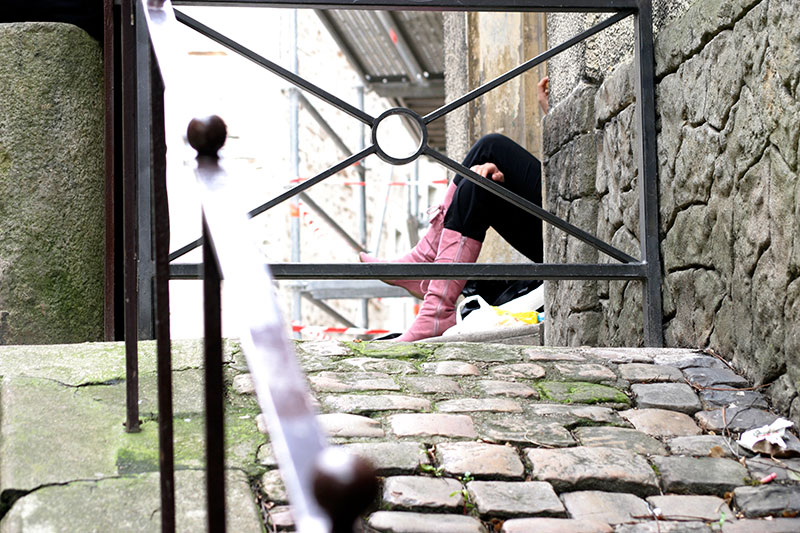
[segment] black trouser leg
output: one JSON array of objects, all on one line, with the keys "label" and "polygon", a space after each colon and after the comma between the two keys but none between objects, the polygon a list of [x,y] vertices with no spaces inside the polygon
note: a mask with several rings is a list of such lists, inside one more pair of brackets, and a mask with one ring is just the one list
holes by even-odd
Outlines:
[{"label": "black trouser leg", "polygon": [[[491,226],[516,249],[535,262],[543,262],[542,221],[510,203],[459,175],[455,177],[457,189],[452,202],[445,216],[444,227],[480,241],[484,240],[487,229]],[[470,150],[463,163],[466,167],[490,162],[495,164],[505,175],[504,187],[540,206],[542,202],[541,165],[536,158],[515,142],[500,134],[491,134],[481,138]]]}]

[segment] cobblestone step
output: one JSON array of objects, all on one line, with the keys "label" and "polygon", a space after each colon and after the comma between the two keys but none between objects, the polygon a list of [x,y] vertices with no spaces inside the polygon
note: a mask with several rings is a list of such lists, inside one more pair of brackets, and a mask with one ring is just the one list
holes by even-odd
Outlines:
[{"label": "cobblestone step", "polygon": [[[319,420],[332,442],[372,461],[380,478],[380,493],[364,517],[365,531],[408,533],[529,532],[679,533],[800,532],[800,459],[756,456],[735,444],[740,431],[775,420],[762,395],[715,356],[687,349],[577,348],[453,343],[439,344],[297,342],[297,351],[319,412]],[[58,369],[72,366],[66,358],[57,367],[32,360],[26,351],[18,369],[5,369],[0,382],[0,482],[2,491],[52,485],[44,495],[85,489],[69,483],[94,476],[135,481],[138,473],[155,473],[157,458],[142,442],[154,449],[158,438],[155,424],[149,421],[140,437],[124,436],[120,427],[125,385],[113,382],[121,370],[95,377],[102,385],[74,383]],[[230,354],[227,371],[230,424],[228,461],[232,472],[248,473],[237,486],[246,499],[248,480],[254,500],[264,512],[266,530],[293,531],[291,510],[267,439],[262,416],[256,417],[252,382],[240,359]],[[179,467],[195,471],[203,466],[196,364],[190,370],[177,372],[176,450]],[[16,502],[0,523],[2,533],[20,524],[32,530],[62,530],[58,516],[45,512],[36,491]],[[101,501],[114,498],[103,492],[120,484],[112,480],[91,482]],[[60,418],[72,412],[82,431],[64,431]],[[49,444],[42,449],[31,446],[26,434]],[[147,388],[143,392],[144,405],[155,405]],[[94,441],[97,451],[86,456],[85,447]],[[758,481],[775,473],[769,485]],[[31,410],[30,405],[58,406]]]}]

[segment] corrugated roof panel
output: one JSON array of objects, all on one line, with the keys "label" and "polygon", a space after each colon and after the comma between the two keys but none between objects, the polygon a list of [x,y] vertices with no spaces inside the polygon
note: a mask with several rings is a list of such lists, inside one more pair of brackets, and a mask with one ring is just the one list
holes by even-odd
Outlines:
[{"label": "corrugated roof panel", "polygon": [[[443,45],[443,17],[440,12],[426,11],[394,11],[390,12],[391,27],[396,28],[396,37],[390,35],[381,19],[386,20],[386,14],[377,11],[351,10],[326,10],[323,19],[335,38],[358,65],[369,87],[381,95],[422,115],[439,108],[444,102],[443,74],[444,68]],[[440,149],[444,147],[444,119],[428,125],[429,144]],[[406,63],[397,47],[405,44],[418,65]],[[414,75],[418,67],[427,72],[430,83],[420,83]]]},{"label": "corrugated roof panel", "polygon": [[342,38],[349,44],[353,52],[357,54],[365,70],[365,74],[374,79],[386,77],[394,77],[407,74],[403,63],[391,39],[374,12],[345,10],[329,12],[334,20]]},{"label": "corrugated roof panel", "polygon": [[401,11],[394,13],[396,19],[401,26],[408,39],[410,45],[414,50],[420,63],[426,71],[432,74],[442,74],[444,70],[444,61],[442,45],[443,41],[443,18],[441,12],[421,11]]}]

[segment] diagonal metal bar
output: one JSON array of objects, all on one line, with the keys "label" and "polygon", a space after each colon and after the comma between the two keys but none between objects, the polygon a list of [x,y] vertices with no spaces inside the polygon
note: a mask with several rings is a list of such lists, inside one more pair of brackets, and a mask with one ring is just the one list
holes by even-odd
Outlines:
[{"label": "diagonal metal bar", "polygon": [[[370,145],[363,150],[324,171],[316,176],[296,186],[282,194],[248,212],[250,218],[254,217],[272,208],[286,200],[300,193],[314,185],[368,156],[375,153],[375,145]],[[172,261],[199,247],[203,243],[202,238],[200,238],[169,254],[169,260]]]},{"label": "diagonal metal bar", "polygon": [[266,211],[331,176],[376,152],[376,148],[373,144],[339,163],[322,172],[316,176],[305,181],[282,194],[256,208],[253,209],[247,213],[251,218]]},{"label": "diagonal metal bar", "polygon": [[524,73],[569,48],[620,21],[630,16],[632,12],[626,11],[609,17],[601,22],[555,47],[550,49],[518,66],[451,102],[431,112],[423,117],[423,122],[427,124],[466,104],[519,75]]},{"label": "diagonal metal bar", "polygon": [[269,60],[187,15],[176,10],[175,15],[178,21],[216,42],[254,62],[294,85],[311,93],[360,121],[371,126],[375,119],[365,112],[333,95],[299,76]]},{"label": "diagonal metal bar", "polygon": [[168,259],[171,262],[185,255],[191,251],[197,249],[202,245],[203,241],[202,237],[189,243],[169,254]]},{"label": "diagonal metal bar", "polygon": [[634,263],[638,261],[631,256],[573,225],[563,220],[524,198],[499,185],[490,179],[486,179],[457,162],[445,156],[429,147],[425,147],[424,153],[438,161],[451,170],[499,196],[519,208],[562,230],[615,259],[625,263]]}]

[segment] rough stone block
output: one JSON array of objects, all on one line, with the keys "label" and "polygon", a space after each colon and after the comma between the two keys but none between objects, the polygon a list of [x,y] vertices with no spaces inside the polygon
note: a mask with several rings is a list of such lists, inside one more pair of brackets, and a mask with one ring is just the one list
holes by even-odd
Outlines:
[{"label": "rough stone block", "polygon": [[747,472],[746,468],[734,460],[722,458],[654,457],[653,462],[658,469],[662,480],[663,490],[678,494],[712,494],[721,496],[746,482]]},{"label": "rough stone block", "polygon": [[427,394],[456,394],[461,392],[461,389],[457,382],[451,379],[437,376],[432,377],[421,376],[417,377],[408,377],[401,380],[407,388],[409,392],[413,392]]},{"label": "rough stone block", "polygon": [[768,405],[763,395],[755,391],[709,390],[702,390],[700,393],[700,398],[703,404],[710,408],[735,406],[740,407],[751,407],[764,410],[768,409]]},{"label": "rough stone block", "polygon": [[705,523],[701,522],[689,522],[665,521],[660,520],[633,524],[626,524],[618,527],[615,531],[617,533],[712,533],[712,528]]},{"label": "rough stone block", "polygon": [[96,401],[90,396],[76,394],[77,389],[46,380],[27,378],[7,378],[0,380],[0,457],[0,492],[9,489],[27,491],[43,485],[65,483],[76,480],[99,479],[117,476],[117,451],[124,429],[124,405]]},{"label": "rough stone block", "polygon": [[689,350],[683,349],[681,350],[666,350],[662,353],[655,355],[653,363],[657,365],[670,366],[676,367],[682,369],[693,367],[702,368],[728,368],[723,362],[716,358],[702,353],[695,350]]},{"label": "rough stone block", "polygon": [[534,482],[471,481],[467,485],[467,490],[479,513],[483,516],[513,517],[518,516],[564,516],[565,510],[563,505],[549,483]]},{"label": "rough stone block", "polygon": [[575,361],[580,362],[585,361],[585,357],[578,349],[543,346],[539,347],[531,347],[523,349],[523,359],[530,361],[544,362],[549,361]]},{"label": "rough stone block", "polygon": [[761,0],[712,0],[701,3],[696,3],[679,18],[660,32],[655,42],[656,75],[661,76],[667,72],[673,71],[695,51],[702,47],[705,42],[722,27],[728,27],[745,11]]},{"label": "rough stone block", "polygon": [[418,372],[416,368],[412,362],[406,360],[388,359],[383,359],[371,357],[352,357],[341,360],[341,365],[345,367],[345,370],[355,368],[362,371],[369,372],[380,372],[393,375],[398,374],[402,375],[417,374]]},{"label": "rough stone block", "polygon": [[586,519],[603,521],[611,525],[624,524],[649,519],[651,515],[644,500],[631,494],[594,491],[581,491],[562,494],[562,499],[570,517],[581,520]]},{"label": "rough stone block", "polygon": [[696,413],[695,417],[701,427],[709,431],[719,431],[727,429],[728,431],[740,432],[770,424],[776,420],[778,416],[769,412],[757,409],[742,407],[727,407],[729,408],[716,409],[709,411],[701,411]]},{"label": "rough stone block", "polygon": [[723,533],[752,533],[756,531],[760,533],[796,533],[800,527],[800,518],[778,518],[770,520],[740,520],[734,523],[726,523],[723,527]]},{"label": "rough stone block", "polygon": [[692,435],[697,435],[701,433],[700,429],[689,416],[685,414],[667,410],[659,409],[632,409],[618,413],[627,420],[638,430],[655,437],[668,437]]},{"label": "rough stone block", "polygon": [[542,366],[532,363],[516,363],[507,365],[497,365],[490,368],[490,374],[496,378],[505,379],[539,379],[545,376],[545,370]]},{"label": "rough stone block", "polygon": [[596,92],[596,87],[581,83],[561,104],[553,108],[549,114],[545,115],[544,122],[544,153],[549,156],[553,154],[571,139],[579,134],[588,132],[592,130],[595,122],[594,103],[594,96]]},{"label": "rough stone block", "polygon": [[428,455],[419,443],[409,442],[374,442],[370,443],[359,443],[345,444],[344,448],[348,451],[370,461],[379,476],[385,476],[416,473],[421,464],[429,465]]},{"label": "rough stone block", "polygon": [[597,144],[602,139],[595,133],[588,133],[579,135],[566,144],[550,158],[547,167],[549,175],[556,176],[569,176],[571,179],[553,180],[553,186],[558,189],[555,191],[548,191],[548,194],[554,193],[567,200],[571,200],[595,195],[595,188],[597,161]]},{"label": "rough stone block", "polygon": [[363,416],[344,413],[332,413],[330,414],[320,414],[317,418],[323,431],[333,438],[346,437],[384,437],[384,432],[379,421]]},{"label": "rough stone block", "polygon": [[486,533],[485,529],[479,520],[475,518],[461,515],[420,513],[388,511],[378,511],[369,516],[367,521],[370,527],[381,533]]},{"label": "rough stone block", "polygon": [[596,125],[600,126],[623,109],[634,102],[635,94],[635,86],[633,62],[627,61],[616,67],[612,73],[607,76],[596,92],[594,103],[596,119]]},{"label": "rough stone block", "polygon": [[553,401],[565,403],[584,403],[588,404],[601,403],[606,403],[629,404],[630,400],[626,394],[617,388],[593,383],[581,382],[541,381],[536,384],[541,397]]},{"label": "rough stone block", "polygon": [[277,470],[271,470],[264,473],[261,478],[262,489],[267,500],[275,504],[288,504],[288,497],[287,492],[279,471]]},{"label": "rough stone block", "polygon": [[552,420],[537,416],[519,415],[484,415],[478,424],[480,437],[487,441],[502,444],[507,443],[555,447],[565,447],[574,446],[575,442],[569,431],[562,425]]},{"label": "rough stone block", "polygon": [[573,431],[582,446],[619,448],[640,454],[651,455],[666,455],[666,448],[658,440],[642,432],[633,429],[613,427],[579,427]]},{"label": "rough stone block", "polygon": [[521,383],[506,381],[483,380],[478,382],[478,386],[486,395],[493,396],[503,396],[525,398],[538,398],[538,393],[528,385]]},{"label": "rough stone block", "polygon": [[498,344],[482,343],[478,344],[474,343],[448,343],[444,344],[435,351],[435,358],[441,361],[463,361],[495,363],[506,363],[515,362],[520,359],[520,350],[516,347]]},{"label": "rough stone block", "polygon": [[317,374],[309,376],[309,380],[313,389],[320,392],[341,392],[364,391],[376,391],[380,390],[395,391],[401,390],[400,386],[387,374],[378,372],[351,373],[333,372],[321,372]]},{"label": "rough stone block", "polygon": [[584,519],[580,520],[572,519],[544,518],[516,518],[505,521],[502,526],[501,533],[529,533],[534,531],[538,533],[561,533],[565,532],[576,533],[612,533],[613,529],[606,523],[598,520]]},{"label": "rough stone block", "polygon": [[612,424],[621,425],[625,422],[618,416],[617,412],[607,407],[595,406],[579,406],[544,404],[534,404],[528,408],[532,414],[553,420],[568,427],[583,424]]},{"label": "rough stone block", "polygon": [[474,364],[460,361],[441,361],[443,362],[431,363],[425,363],[422,365],[422,369],[437,375],[450,376],[473,376],[480,375],[480,370]]},{"label": "rough stone block", "polygon": [[727,386],[736,387],[746,387],[749,385],[748,381],[731,370],[726,368],[687,368],[683,370],[684,374],[689,381],[694,384],[703,387]]},{"label": "rough stone block", "polygon": [[644,458],[634,453],[622,449],[595,447],[577,447],[566,449],[553,450],[539,449],[526,449],[526,455],[532,466],[532,475],[537,479],[550,482],[560,492],[571,490],[604,490],[622,492],[631,492],[643,495],[658,493],[658,482],[652,469]]},{"label": "rough stone block", "polygon": [[468,472],[476,478],[483,479],[521,479],[524,473],[524,467],[515,449],[510,447],[498,445],[473,442],[461,442],[457,443],[445,443],[437,445],[436,453],[440,463],[448,474],[455,475],[463,475]]},{"label": "rough stone block", "polygon": [[677,367],[661,366],[652,364],[632,363],[624,364],[619,366],[620,377],[625,380],[635,383],[674,382],[683,380],[683,375]]},{"label": "rough stone block", "polygon": [[773,473],[778,474],[774,481],[783,482],[790,482],[795,483],[800,482],[800,459],[796,458],[792,458],[772,459],[768,457],[756,456],[746,459],[745,463],[752,479],[759,480],[768,475]]},{"label": "rough stone block", "polygon": [[399,414],[390,416],[389,421],[393,433],[398,437],[421,436],[438,436],[456,438],[460,437],[467,438],[477,438],[472,418],[465,415],[431,413],[429,414]]},{"label": "rough stone block", "polygon": [[745,486],[735,488],[734,495],[736,506],[749,518],[772,516],[794,516],[800,513],[800,490],[795,486],[788,486],[772,484],[755,487]]},{"label": "rough stone block", "polygon": [[715,496],[671,495],[649,496],[647,500],[653,508],[661,511],[656,513],[660,520],[685,521],[696,521],[715,522],[736,521],[735,516],[723,499]]},{"label": "rough stone block", "polygon": [[331,395],[323,398],[322,403],[327,409],[348,413],[359,413],[379,411],[421,411],[430,410],[431,406],[430,401],[422,398],[418,398],[410,396],[392,395],[354,395],[342,394],[340,395]]},{"label": "rough stone block", "polygon": [[684,413],[691,415],[702,408],[697,395],[691,387],[684,383],[655,383],[651,384],[634,384],[631,389],[636,398],[636,403],[639,408],[646,408],[667,409]]},{"label": "rough stone block", "polygon": [[[148,473],[135,476],[92,481],[77,481],[64,485],[46,486],[27,495],[17,502],[3,519],[0,529],[3,533],[23,531],[122,531],[160,531],[160,498],[158,473]],[[175,474],[176,523],[188,531],[204,531],[207,527],[205,474],[198,470],[177,470]],[[245,533],[258,533],[263,530],[256,509],[256,503],[246,476],[242,472],[229,470],[226,475],[227,526],[229,530]]]},{"label": "rough stone block", "polygon": [[740,448],[735,442],[728,438],[720,435],[700,435],[696,436],[675,437],[666,441],[672,455],[707,456],[736,458]]},{"label": "rough stone block", "polygon": [[0,132],[0,304],[0,344],[19,344],[72,343],[102,340],[104,333],[104,163],[103,63],[101,46],[86,33],[74,25],[58,23],[16,23],[0,25],[0,98],[3,124]]},{"label": "rough stone block", "polygon": [[485,411],[492,412],[521,412],[522,408],[518,402],[512,400],[499,398],[487,398],[483,399],[469,398],[460,398],[462,399],[448,400],[436,403],[437,411],[444,413],[462,413],[481,412]]},{"label": "rough stone block", "polygon": [[577,381],[595,383],[611,382],[616,381],[617,378],[614,372],[608,367],[594,363],[580,363],[559,362],[552,364],[552,368],[559,374],[560,378],[566,381]]},{"label": "rough stone block", "polygon": [[435,509],[442,510],[455,509],[463,505],[462,484],[455,479],[443,478],[435,478],[416,476],[397,476],[385,478],[382,499],[383,503],[393,509],[414,510],[428,510]]}]

